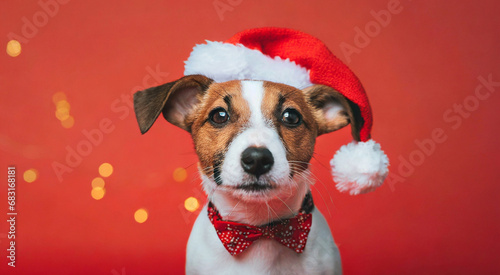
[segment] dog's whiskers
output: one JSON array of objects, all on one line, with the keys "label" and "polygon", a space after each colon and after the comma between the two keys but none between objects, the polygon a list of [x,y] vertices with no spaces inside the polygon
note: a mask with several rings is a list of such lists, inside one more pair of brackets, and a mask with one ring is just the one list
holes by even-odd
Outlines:
[{"label": "dog's whiskers", "polygon": [[282,221],[281,217],[277,214],[277,212],[267,203],[269,202],[265,202],[266,205],[268,210],[268,222],[266,223],[270,223],[274,221],[272,218],[271,212],[277,217],[279,221]]},{"label": "dog's whiskers", "polygon": [[[325,203],[328,212],[331,217],[331,215],[328,202],[326,204],[326,200],[323,196],[322,192],[319,191],[318,187],[314,185],[315,182],[319,182],[327,191],[330,203],[334,206],[334,202],[332,197],[327,186],[324,181],[323,181],[313,173],[309,170],[305,170],[297,173],[297,177],[298,176],[307,182],[315,188],[318,192],[322,199]],[[300,161],[289,161],[292,172],[293,171],[298,168],[293,164],[300,163],[304,163]],[[307,164],[310,165],[310,163]]]},{"label": "dog's whiskers", "polygon": [[242,200],[238,200],[238,201],[232,209],[228,214],[228,216],[231,216],[234,211],[237,207],[241,201]]},{"label": "dog's whiskers", "polygon": [[328,205],[325,199],[322,194],[316,186],[313,185],[311,186],[317,190],[317,192],[326,206],[328,213],[328,214],[331,218],[331,213],[329,209]]},{"label": "dog's whiskers", "polygon": [[293,216],[295,214],[294,212],[285,201],[283,201],[280,197],[276,196],[276,198],[278,198],[289,210],[291,215]]}]

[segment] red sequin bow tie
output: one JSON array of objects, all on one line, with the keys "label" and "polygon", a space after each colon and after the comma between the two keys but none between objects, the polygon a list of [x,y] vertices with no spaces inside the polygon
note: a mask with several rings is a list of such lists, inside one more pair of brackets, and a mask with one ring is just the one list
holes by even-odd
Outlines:
[{"label": "red sequin bow tie", "polygon": [[298,253],[302,253],[305,247],[312,222],[312,214],[300,211],[298,215],[293,218],[275,222],[270,224],[258,227],[246,224],[228,221],[223,221],[217,209],[210,203],[208,209],[208,216],[216,231],[219,238],[228,252],[232,255],[237,255],[245,250],[255,241],[261,238],[273,239]]}]

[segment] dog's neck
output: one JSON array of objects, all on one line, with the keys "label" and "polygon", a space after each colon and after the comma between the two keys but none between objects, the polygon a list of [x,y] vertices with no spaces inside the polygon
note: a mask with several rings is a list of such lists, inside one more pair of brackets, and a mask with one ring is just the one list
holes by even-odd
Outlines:
[{"label": "dog's neck", "polygon": [[309,191],[309,182],[291,182],[290,189],[275,196],[268,200],[262,200],[256,201],[250,200],[246,200],[229,195],[226,191],[216,189],[209,195],[209,199],[220,213],[221,217],[225,220],[257,226],[265,225],[277,220],[290,218],[295,216],[299,211],[306,195]]}]

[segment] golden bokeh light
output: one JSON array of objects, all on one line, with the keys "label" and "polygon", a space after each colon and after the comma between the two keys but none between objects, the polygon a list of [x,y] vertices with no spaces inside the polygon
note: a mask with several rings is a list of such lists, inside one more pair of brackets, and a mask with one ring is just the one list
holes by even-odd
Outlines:
[{"label": "golden bokeh light", "polygon": [[68,101],[64,99],[62,100],[60,100],[55,103],[57,111],[58,110],[67,110],[69,112],[71,106],[70,105]]},{"label": "golden bokeh light", "polygon": [[99,200],[103,198],[105,194],[105,189],[101,187],[96,187],[92,189],[91,194],[92,198],[96,200]]},{"label": "golden bokeh light", "polygon": [[55,114],[56,118],[60,120],[61,121],[67,120],[70,116],[69,113],[69,109],[61,108],[57,108]]},{"label": "golden bokeh light", "polygon": [[30,170],[26,170],[23,174],[23,177],[25,181],[29,183],[33,182],[37,179],[38,175],[38,171],[35,169],[28,169]]},{"label": "golden bokeh light", "polygon": [[104,188],[105,184],[105,182],[101,177],[97,177],[92,180],[92,188],[101,187],[99,188]]},{"label": "golden bokeh light", "polygon": [[70,115],[70,111],[71,107],[69,102],[65,99],[67,99],[66,96],[63,92],[56,92],[52,97],[52,99],[56,107],[55,115],[58,120],[60,120],[61,124],[63,128],[69,129],[73,127],[75,122],[74,117]]},{"label": "golden bokeh light", "polygon": [[176,168],[173,173],[173,179],[177,182],[183,182],[187,177],[187,172],[184,168],[180,167],[178,168]]},{"label": "golden bokeh light", "polygon": [[111,164],[107,163],[104,163],[99,166],[99,174],[103,177],[109,177],[113,172],[113,166]]},{"label": "golden bokeh light", "polygon": [[134,214],[134,218],[136,222],[140,223],[144,223],[148,218],[148,213],[145,209],[141,208],[142,209],[138,209]]},{"label": "golden bokeh light", "polygon": [[197,199],[193,197],[190,197],[185,200],[184,205],[185,209],[191,212],[192,212],[196,211],[199,207],[200,205]]},{"label": "golden bokeh light", "polygon": [[68,116],[68,118],[62,121],[61,120],[61,124],[64,128],[68,129],[73,127],[75,122],[74,118],[72,117],[74,116]]},{"label": "golden bokeh light", "polygon": [[8,55],[12,57],[16,57],[21,54],[22,49],[21,46],[20,42],[16,40],[10,40],[7,44],[6,51]]},{"label": "golden bokeh light", "polygon": [[58,103],[62,101],[66,101],[67,98],[66,97],[65,93],[61,92],[59,92],[55,93],[52,97],[53,103],[57,105]]}]

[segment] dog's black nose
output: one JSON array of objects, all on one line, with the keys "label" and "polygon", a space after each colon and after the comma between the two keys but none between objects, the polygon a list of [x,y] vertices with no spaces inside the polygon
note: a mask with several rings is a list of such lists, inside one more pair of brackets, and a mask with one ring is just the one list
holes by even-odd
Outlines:
[{"label": "dog's black nose", "polygon": [[274,159],[272,154],[267,148],[259,147],[249,147],[242,152],[241,159],[241,164],[245,172],[252,174],[259,178],[259,176],[268,172],[272,167],[274,163]]}]

